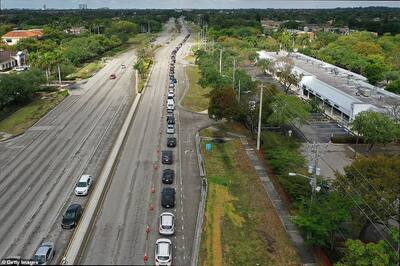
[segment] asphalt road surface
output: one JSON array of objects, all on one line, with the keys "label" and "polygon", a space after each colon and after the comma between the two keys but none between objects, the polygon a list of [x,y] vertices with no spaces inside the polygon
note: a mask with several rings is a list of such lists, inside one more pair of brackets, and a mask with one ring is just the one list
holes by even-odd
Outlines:
[{"label": "asphalt road surface", "polygon": [[[149,79],[149,86],[144,93],[133,120],[118,161],[107,193],[80,261],[83,264],[132,264],[139,265],[144,264],[144,256],[148,257],[147,265],[154,264],[154,246],[157,239],[163,237],[158,234],[158,217],[164,211],[172,211],[176,217],[175,235],[170,238],[173,243],[174,265],[188,265],[191,259],[194,234],[200,195],[200,179],[195,155],[193,139],[197,126],[181,123],[180,110],[175,110],[177,147],[172,149],[174,154],[174,163],[170,166],[161,165],[161,151],[166,149],[166,99],[170,53],[188,32],[183,28],[182,32],[174,39],[157,51],[153,71]],[[172,210],[162,209],[160,200],[162,188],[166,186],[161,183],[161,173],[164,168],[173,168],[176,173],[174,184],[170,185],[176,188],[176,206]],[[179,52],[177,58],[183,55]],[[178,78],[178,91],[180,81]]]},{"label": "asphalt road surface", "polygon": [[[56,258],[53,263],[59,259],[71,236],[72,230],[62,230],[60,224],[63,212],[72,202],[84,204],[86,199],[77,197],[73,194],[74,186],[81,174],[86,173],[95,176],[99,173],[135,95],[134,84],[133,64],[135,55],[133,51],[128,51],[108,61],[104,68],[88,80],[76,85],[71,91],[72,94],[24,134],[19,137],[0,144],[0,258],[5,258],[13,256],[30,259],[42,241],[54,241],[56,248]],[[114,80],[110,80],[109,76],[114,73],[118,77]],[[122,69],[121,64],[127,65]]]}]

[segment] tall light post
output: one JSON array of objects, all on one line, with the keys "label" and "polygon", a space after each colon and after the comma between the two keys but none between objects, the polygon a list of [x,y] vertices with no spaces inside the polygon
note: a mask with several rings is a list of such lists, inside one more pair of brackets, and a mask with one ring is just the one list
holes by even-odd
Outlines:
[{"label": "tall light post", "polygon": [[235,76],[236,64],[236,60],[234,57],[233,62],[233,70],[232,74],[233,86],[234,91],[235,89]]},{"label": "tall light post", "polygon": [[260,98],[259,113],[258,127],[257,144],[257,150],[260,150],[260,146],[261,130],[261,126],[262,110],[263,93],[263,84],[261,84]]},{"label": "tall light post", "polygon": [[221,75],[222,69],[222,54],[223,50],[221,47],[220,51],[219,66],[219,72]]}]

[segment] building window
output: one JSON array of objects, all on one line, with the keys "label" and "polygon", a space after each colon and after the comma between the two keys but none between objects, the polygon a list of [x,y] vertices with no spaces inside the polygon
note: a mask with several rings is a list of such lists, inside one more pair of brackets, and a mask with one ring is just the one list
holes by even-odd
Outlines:
[{"label": "building window", "polygon": [[11,43],[13,41],[10,39],[6,39],[7,44],[8,43]]}]

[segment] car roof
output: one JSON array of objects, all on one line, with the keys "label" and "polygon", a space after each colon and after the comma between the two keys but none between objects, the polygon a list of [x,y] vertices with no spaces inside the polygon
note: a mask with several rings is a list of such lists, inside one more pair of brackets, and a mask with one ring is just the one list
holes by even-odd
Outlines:
[{"label": "car roof", "polygon": [[42,244],[38,249],[35,254],[36,255],[46,255],[48,250],[50,249],[50,246],[46,245],[44,245]]},{"label": "car roof", "polygon": [[162,193],[168,193],[166,192],[172,193],[170,192],[175,192],[175,189],[171,187],[165,187],[164,189],[163,187]]},{"label": "car roof", "polygon": [[172,226],[173,222],[173,215],[170,213],[164,213],[160,215],[162,216],[161,217],[162,225],[167,225]]},{"label": "car roof", "polygon": [[89,179],[88,178],[92,177],[89,175],[82,175],[79,180],[81,182],[85,182]]},{"label": "car roof", "polygon": [[158,255],[161,256],[167,256],[171,255],[169,253],[169,247],[170,243],[164,242],[159,242],[158,245]]}]

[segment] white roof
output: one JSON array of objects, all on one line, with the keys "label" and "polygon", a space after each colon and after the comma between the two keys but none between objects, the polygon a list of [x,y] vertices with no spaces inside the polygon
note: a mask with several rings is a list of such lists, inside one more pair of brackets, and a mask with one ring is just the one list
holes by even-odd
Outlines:
[{"label": "white roof", "polygon": [[335,88],[319,80],[313,76],[304,76],[300,82],[300,86],[306,85],[307,89],[313,91],[315,95],[316,93],[320,95],[322,99],[328,99],[332,103],[344,108],[347,114],[351,116],[352,104],[355,103],[362,103],[361,101],[351,96],[346,94]]}]

